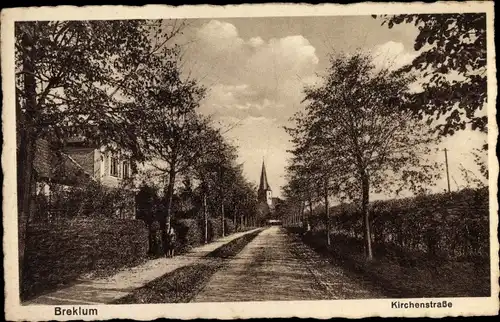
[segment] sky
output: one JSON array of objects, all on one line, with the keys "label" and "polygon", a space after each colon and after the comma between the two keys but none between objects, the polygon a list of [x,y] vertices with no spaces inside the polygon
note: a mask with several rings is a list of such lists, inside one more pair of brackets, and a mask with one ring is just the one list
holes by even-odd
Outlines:
[{"label": "sky", "polygon": [[[216,125],[229,130],[225,135],[229,141],[238,147],[239,162],[243,163],[244,174],[251,181],[258,185],[262,162],[265,161],[269,183],[273,191],[273,196],[281,196],[281,187],[286,183],[285,170],[291,147],[290,138],[283,127],[292,125],[289,118],[305,107],[302,103],[304,86],[310,86],[318,83],[328,67],[330,55],[338,53],[351,53],[357,50],[370,51],[376,64],[392,63],[395,67],[410,62],[417,55],[412,46],[418,30],[412,25],[400,25],[390,29],[380,25],[381,21],[368,16],[332,16],[328,17],[296,17],[199,19],[187,20],[188,26],[177,40],[183,50],[183,73],[197,79],[208,89],[207,97],[201,102],[200,113],[212,116]],[[452,190],[457,189],[465,183],[459,170],[460,164],[478,174],[471,152],[471,147],[479,147],[486,138],[484,134],[465,131],[443,141],[439,148],[449,148],[448,156]],[[436,191],[443,191],[446,187],[446,176],[437,183]],[[444,152],[440,151],[431,157],[444,162]],[[384,199],[392,196],[378,196]]]}]

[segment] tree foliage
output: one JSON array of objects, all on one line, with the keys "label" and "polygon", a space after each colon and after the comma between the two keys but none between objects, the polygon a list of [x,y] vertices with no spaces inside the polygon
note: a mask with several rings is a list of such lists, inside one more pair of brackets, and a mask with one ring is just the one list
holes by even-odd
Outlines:
[{"label": "tree foliage", "polygon": [[221,130],[217,130],[213,128],[203,134],[202,141],[203,145],[200,148],[202,155],[192,168],[192,176],[199,181],[198,192],[207,196],[207,209],[210,214],[215,215],[222,215],[222,204],[224,207],[224,215],[230,217],[240,226],[245,219],[254,218],[256,210],[256,188],[244,177],[242,165],[237,162],[238,155],[236,147],[229,143],[223,136]]},{"label": "tree foliage", "polygon": [[487,99],[486,56],[486,13],[462,13],[460,14],[409,14],[386,16],[382,16],[382,24],[392,28],[396,25],[404,23],[413,24],[418,28],[419,32],[414,44],[414,49],[420,52],[410,65],[405,67],[404,71],[416,70],[426,77],[426,81],[423,85],[423,91],[414,95],[412,99],[411,109],[418,115],[427,117],[430,122],[435,122],[437,131],[442,135],[450,135],[469,126],[474,130],[487,132],[487,117],[484,112]]},{"label": "tree foliage", "polygon": [[[52,135],[62,139],[76,135],[82,136],[91,141],[97,141],[102,144],[114,143],[121,147],[134,152],[134,157],[141,159],[145,156],[138,143],[140,121],[145,119],[142,107],[138,104],[130,104],[137,98],[142,96],[141,76],[146,72],[151,73],[163,61],[174,58],[176,52],[167,47],[167,42],[179,32],[181,24],[162,31],[160,21],[135,20],[117,21],[41,21],[16,23],[16,89],[21,111],[26,116],[20,126],[24,128],[30,128],[38,136]],[[35,79],[35,92],[30,92],[26,85],[29,75]],[[34,107],[29,104],[30,100],[35,102]]]}]

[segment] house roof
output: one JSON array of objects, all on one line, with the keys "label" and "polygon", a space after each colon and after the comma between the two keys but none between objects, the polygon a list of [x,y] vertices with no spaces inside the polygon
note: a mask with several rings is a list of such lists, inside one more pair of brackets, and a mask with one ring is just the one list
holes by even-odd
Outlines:
[{"label": "house roof", "polygon": [[51,182],[65,184],[74,184],[82,180],[86,180],[93,179],[92,174],[88,173],[79,163],[70,156],[63,152],[56,149],[45,139],[38,139],[35,145],[34,169],[38,180],[50,180]]},{"label": "house roof", "polygon": [[93,179],[93,175],[85,170],[85,168],[81,165],[73,158],[69,155],[63,152],[60,152],[60,156],[63,161],[64,166],[64,170],[71,176],[78,176],[82,174],[83,174],[88,177]]}]

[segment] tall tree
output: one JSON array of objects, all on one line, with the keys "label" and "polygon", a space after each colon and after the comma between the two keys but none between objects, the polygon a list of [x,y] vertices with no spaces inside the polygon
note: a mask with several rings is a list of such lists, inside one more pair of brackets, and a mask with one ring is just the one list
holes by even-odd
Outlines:
[{"label": "tall tree", "polygon": [[358,53],[353,55],[332,58],[331,65],[323,85],[306,89],[305,103],[307,102],[305,121],[309,129],[309,135],[313,138],[312,143],[323,150],[322,155],[330,155],[330,165],[335,167],[334,173],[339,190],[345,191],[348,196],[360,196],[363,218],[367,259],[373,258],[371,241],[370,222],[368,207],[371,191],[400,191],[404,188],[417,191],[422,185],[431,184],[434,174],[435,164],[425,158],[435,140],[426,127],[417,120],[413,114],[400,108],[406,101],[408,86],[412,80],[401,73],[377,69],[368,55]]},{"label": "tall tree", "polygon": [[344,180],[342,176],[345,171],[342,167],[342,163],[336,162],[337,158],[342,157],[335,149],[327,148],[331,143],[322,134],[322,124],[310,115],[305,115],[299,111],[292,119],[295,123],[295,127],[286,129],[291,136],[294,149],[290,151],[293,155],[292,162],[288,169],[291,172],[295,174],[296,185],[298,186],[309,205],[309,213],[313,214],[313,202],[318,201],[322,201],[325,207],[324,222],[326,230],[327,244],[330,245],[330,224],[329,211],[330,197],[334,196],[344,198],[338,184]]},{"label": "tall tree", "polygon": [[147,157],[151,163],[167,180],[165,195],[165,216],[161,223],[162,229],[170,222],[172,214],[172,201],[176,179],[178,175],[189,171],[201,156],[203,143],[201,139],[204,132],[209,131],[208,122],[197,114],[197,108],[205,93],[205,89],[197,84],[194,80],[182,80],[180,73],[175,67],[175,62],[158,66],[155,75],[143,80],[146,91],[142,97],[135,102],[148,112],[144,115],[150,120],[141,130],[144,134],[142,142],[148,152]]}]

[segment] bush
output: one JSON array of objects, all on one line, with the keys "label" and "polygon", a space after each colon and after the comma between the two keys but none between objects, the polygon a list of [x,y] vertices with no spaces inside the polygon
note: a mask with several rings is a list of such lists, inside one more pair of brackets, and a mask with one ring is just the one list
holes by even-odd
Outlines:
[{"label": "bush", "polygon": [[105,187],[97,182],[92,181],[83,185],[67,187],[55,184],[51,185],[50,190],[50,200],[42,195],[38,195],[36,199],[36,211],[34,221],[77,219],[86,218],[102,219],[117,218],[126,218],[133,219],[134,215],[135,201],[135,193],[122,187],[118,188]]},{"label": "bush", "polygon": [[21,297],[25,299],[73,281],[85,273],[111,271],[124,267],[131,267],[137,265],[146,259],[148,244],[148,232],[144,222],[137,220],[114,220],[68,220],[55,223],[34,224],[28,225],[25,258],[25,266],[21,283]]},{"label": "bush", "polygon": [[[318,231],[310,234],[301,235],[303,241],[319,253],[339,265],[347,275],[356,280],[362,280],[373,286],[388,298],[453,297],[490,296],[490,262],[484,259],[480,262],[474,263],[461,261],[431,260],[429,258],[416,255],[410,252],[388,253],[378,252],[384,245],[376,245],[374,251],[378,256],[374,261],[367,261],[363,249],[363,241],[356,238],[351,238],[339,235],[333,235],[331,239],[331,245],[327,247],[325,231]],[[292,233],[299,234],[302,230],[291,228],[287,229]]]},{"label": "bush", "polygon": [[221,237],[222,235],[222,228],[221,219],[219,218],[209,218],[208,221],[208,238],[209,242]]},{"label": "bush", "polygon": [[225,233],[226,235],[233,234],[235,231],[235,226],[232,219],[227,218],[226,217],[224,221]]},{"label": "bush", "polygon": [[193,219],[181,219],[173,224],[176,232],[177,238],[175,247],[177,252],[180,253],[184,252],[195,246],[200,245],[203,241],[202,227],[200,227],[197,221]]}]

